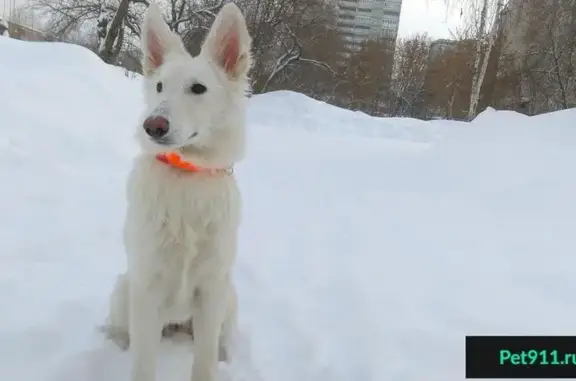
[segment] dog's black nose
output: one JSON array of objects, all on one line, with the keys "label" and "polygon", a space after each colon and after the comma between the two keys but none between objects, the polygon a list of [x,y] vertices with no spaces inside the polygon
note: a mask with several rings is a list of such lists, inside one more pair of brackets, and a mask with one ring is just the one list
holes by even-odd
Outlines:
[{"label": "dog's black nose", "polygon": [[154,117],[149,117],[144,121],[143,126],[146,132],[150,137],[155,138],[160,138],[164,136],[168,133],[169,129],[169,123],[167,119],[163,117],[159,116],[152,116]]}]

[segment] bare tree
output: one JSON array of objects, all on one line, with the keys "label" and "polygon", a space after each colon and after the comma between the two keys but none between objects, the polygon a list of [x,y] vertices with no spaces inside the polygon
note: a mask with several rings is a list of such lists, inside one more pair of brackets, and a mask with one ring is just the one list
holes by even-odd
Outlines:
[{"label": "bare tree", "polygon": [[472,83],[472,91],[471,89],[468,117],[471,119],[475,114],[479,96],[480,88],[482,84],[483,74],[481,71],[483,66],[482,62],[483,57],[485,62],[487,57],[485,53],[483,55],[484,45],[484,36],[488,16],[489,0],[482,0],[482,6],[479,21],[479,25],[476,38],[476,55],[474,61]]},{"label": "bare tree", "polygon": [[238,0],[245,11],[249,29],[253,38],[253,54],[255,58],[255,64],[252,72],[254,92],[264,92],[275,84],[286,83],[287,79],[295,75],[299,68],[309,69],[313,67],[328,72],[333,72],[330,64],[315,54],[315,50],[309,47],[316,46],[317,41],[323,40],[325,35],[330,35],[329,29],[335,24],[335,20],[332,1],[327,0]]},{"label": "bare tree", "polygon": [[539,104],[535,105],[536,111],[549,111],[568,108],[576,103],[574,94],[576,90],[576,0],[570,0],[527,0],[525,14],[529,22],[528,30],[523,41],[528,47],[524,57],[524,66],[534,94],[532,99]]},{"label": "bare tree", "polygon": [[70,36],[81,34],[83,40],[96,41],[90,48],[99,54],[104,61],[114,63],[127,42],[131,44],[136,43],[139,37],[141,18],[144,8],[148,4],[148,0],[36,0],[35,8],[43,12],[49,20],[49,29],[52,34],[65,41],[70,40]]},{"label": "bare tree", "polygon": [[446,0],[449,7],[460,6],[462,15],[467,28],[473,32],[476,43],[475,57],[473,61],[473,73],[468,112],[468,118],[471,119],[476,115],[481,93],[483,83],[488,65],[488,61],[497,36],[496,32],[499,20],[504,4],[504,0]]},{"label": "bare tree", "polygon": [[389,109],[390,93],[390,81],[394,57],[394,40],[384,39],[371,39],[362,44],[359,51],[352,54],[344,61],[345,65],[340,68],[337,79],[338,83],[336,90],[336,104],[351,109],[360,110],[372,115],[385,115]]},{"label": "bare tree", "polygon": [[[477,44],[476,57],[474,65],[474,73],[468,118],[471,119],[476,115],[480,97],[481,89],[483,84],[491,53],[495,43],[499,28],[498,27],[501,12],[503,5],[503,0],[496,0],[495,8],[492,20],[490,18],[487,36],[479,34]],[[483,0],[483,7],[481,17],[480,31],[485,31],[488,14],[489,0]],[[482,61],[481,67],[478,65]]]},{"label": "bare tree", "polygon": [[130,3],[130,0],[120,0],[118,7],[112,19],[106,29],[106,32],[100,44],[98,53],[104,62],[109,63],[115,63],[123,44],[125,30],[124,26]]},{"label": "bare tree", "polygon": [[[327,59],[313,49],[306,49],[312,46],[317,47],[323,42],[334,43],[335,39],[331,41],[322,37],[326,37],[327,30],[319,31],[312,36],[308,35],[305,39],[297,35],[287,24],[282,25],[286,30],[286,35],[290,37],[290,41],[280,41],[283,48],[281,55],[276,59],[263,84],[259,89],[260,92],[265,92],[269,87],[281,74],[285,75],[284,79],[289,81],[298,80],[297,78],[300,74],[298,68],[304,68],[302,71],[308,72],[313,66],[328,73],[332,78],[336,73],[331,64],[336,64],[335,60]],[[334,48],[336,44],[330,44]],[[318,80],[318,77],[310,80]],[[330,58],[336,58],[335,55]],[[291,72],[287,73],[290,68]],[[321,37],[323,41],[320,42]]]},{"label": "bare tree", "polygon": [[406,116],[416,116],[422,111],[418,108],[421,106],[427,67],[427,63],[430,47],[430,40],[428,36],[424,34],[409,38],[401,39],[397,42],[396,46],[393,71],[392,75],[391,88],[395,101],[391,106],[390,113],[391,116],[403,115]]},{"label": "bare tree", "polygon": [[474,39],[464,39],[451,42],[446,48],[438,50],[434,46],[429,58],[423,93],[423,99],[426,110],[426,117],[439,117],[451,119],[466,119],[468,114],[473,72],[473,62],[475,58],[476,45]]}]

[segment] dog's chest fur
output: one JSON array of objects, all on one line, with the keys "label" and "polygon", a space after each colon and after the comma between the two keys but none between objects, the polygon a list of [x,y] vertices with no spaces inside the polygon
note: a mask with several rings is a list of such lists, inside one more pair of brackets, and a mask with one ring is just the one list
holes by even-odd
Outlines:
[{"label": "dog's chest fur", "polygon": [[138,274],[137,282],[143,282],[152,293],[162,289],[163,295],[159,295],[166,313],[166,320],[179,320],[186,317],[192,307],[196,286],[204,278],[214,276],[214,272],[229,271],[234,258],[229,250],[214,250],[215,245],[230,243],[230,248],[234,247],[235,236],[240,217],[240,194],[233,176],[183,172],[149,157],[136,158],[128,183],[129,200],[125,227],[125,243],[128,256],[128,266],[139,268],[128,273]]}]

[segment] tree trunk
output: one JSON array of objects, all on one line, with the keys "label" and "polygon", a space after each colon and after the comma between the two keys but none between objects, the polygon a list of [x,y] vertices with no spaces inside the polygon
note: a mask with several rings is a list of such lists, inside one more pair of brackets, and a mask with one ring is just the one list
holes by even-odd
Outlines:
[{"label": "tree trunk", "polygon": [[124,29],[125,24],[123,20],[121,27],[119,29],[118,37],[116,38],[116,42],[112,52],[112,57],[114,57],[114,61],[117,61],[123,46],[125,34],[125,27]]},{"label": "tree trunk", "polygon": [[491,53],[495,44],[496,38],[499,32],[500,13],[502,8],[502,0],[498,0],[496,10],[496,12],[493,25],[496,27],[496,30],[492,30],[489,36],[488,42],[480,70],[478,74],[477,82],[475,90],[476,93],[474,97],[475,103],[470,102],[469,119],[472,119],[476,113],[482,87],[490,58]]},{"label": "tree trunk", "polygon": [[480,87],[480,74],[483,45],[483,36],[485,32],[486,22],[488,10],[488,0],[483,0],[483,5],[481,13],[479,29],[477,35],[477,39],[476,56],[474,62],[473,71],[472,86],[471,90],[468,117],[470,120],[474,117],[479,99]]},{"label": "tree trunk", "polygon": [[121,0],[118,9],[115,14],[108,27],[106,35],[99,49],[99,55],[104,62],[111,64],[117,59],[115,54],[120,49],[114,49],[115,45],[114,44],[117,39],[120,35],[120,30],[124,24],[123,22],[128,12],[130,0]]}]

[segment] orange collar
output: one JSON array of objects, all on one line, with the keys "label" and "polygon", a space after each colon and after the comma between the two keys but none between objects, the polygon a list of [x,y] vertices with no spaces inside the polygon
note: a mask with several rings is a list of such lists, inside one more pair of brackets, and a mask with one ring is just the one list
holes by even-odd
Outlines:
[{"label": "orange collar", "polygon": [[224,173],[229,175],[233,173],[233,167],[223,168],[208,168],[200,167],[182,159],[182,157],[176,153],[171,153],[165,153],[157,154],[156,157],[157,160],[180,170],[189,172],[200,173],[216,174],[220,173]]}]

